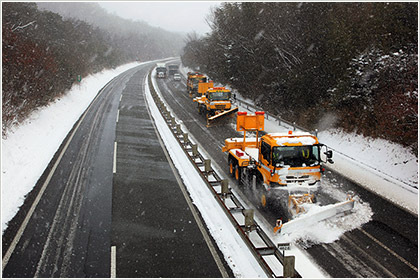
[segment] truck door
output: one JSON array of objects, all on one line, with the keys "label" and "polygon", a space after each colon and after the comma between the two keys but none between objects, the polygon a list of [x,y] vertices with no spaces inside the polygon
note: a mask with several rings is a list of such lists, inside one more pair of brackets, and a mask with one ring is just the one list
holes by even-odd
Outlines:
[{"label": "truck door", "polygon": [[261,141],[260,152],[259,156],[259,160],[262,165],[259,171],[263,176],[264,178],[264,182],[268,183],[268,179],[270,174],[269,168],[270,170],[271,158],[271,146],[267,143],[263,141]]}]

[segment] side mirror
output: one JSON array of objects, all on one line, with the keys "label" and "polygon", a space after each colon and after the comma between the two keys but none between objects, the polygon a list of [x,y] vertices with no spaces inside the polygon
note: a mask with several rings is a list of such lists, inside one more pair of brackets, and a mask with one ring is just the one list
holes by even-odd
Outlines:
[{"label": "side mirror", "polygon": [[329,159],[331,159],[333,155],[333,154],[332,150],[329,150],[324,153],[327,157]]},{"label": "side mirror", "polygon": [[327,162],[332,164],[333,163],[335,162],[332,159],[333,155],[333,151],[332,150],[328,150],[328,147],[326,145],[322,144],[320,144],[320,149],[323,148],[325,148],[325,152],[321,152],[323,153],[320,155],[324,154],[325,156],[325,158],[322,156],[321,157],[321,162],[327,163]]}]

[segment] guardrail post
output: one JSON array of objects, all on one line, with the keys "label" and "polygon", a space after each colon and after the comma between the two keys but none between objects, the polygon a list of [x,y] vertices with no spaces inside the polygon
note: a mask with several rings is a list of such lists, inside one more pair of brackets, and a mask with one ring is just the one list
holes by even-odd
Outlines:
[{"label": "guardrail post", "polygon": [[188,142],[188,133],[184,133],[183,135],[184,145]]},{"label": "guardrail post", "polygon": [[256,190],[256,175],[253,175],[252,178],[252,186],[253,190]]},{"label": "guardrail post", "polygon": [[211,170],[211,160],[209,159],[204,159],[204,166],[205,170],[203,170],[207,173],[211,172],[212,168]]},{"label": "guardrail post", "polygon": [[198,155],[198,146],[197,144],[193,144],[192,147],[192,155],[193,157],[197,157]]},{"label": "guardrail post", "polygon": [[228,181],[227,179],[223,179],[221,182],[221,192],[223,199],[226,197],[229,191],[229,186]]},{"label": "guardrail post", "polygon": [[252,227],[254,226],[254,210],[252,209],[246,209],[242,211],[245,217],[245,228],[247,232],[250,231],[248,232],[252,231]]},{"label": "guardrail post", "polygon": [[295,277],[295,256],[285,256],[283,262],[283,277],[286,278],[291,278]]},{"label": "guardrail post", "polygon": [[176,128],[177,134],[181,134],[181,125],[180,124],[176,124]]}]

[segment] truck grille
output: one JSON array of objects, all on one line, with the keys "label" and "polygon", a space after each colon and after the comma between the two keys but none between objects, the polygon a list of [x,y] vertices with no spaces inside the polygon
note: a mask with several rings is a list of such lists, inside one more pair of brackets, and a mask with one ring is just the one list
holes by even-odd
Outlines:
[{"label": "truck grille", "polygon": [[290,175],[286,176],[286,183],[302,183],[309,180],[309,175],[297,176],[293,176]]},{"label": "truck grille", "polygon": [[225,105],[215,105],[215,108],[218,109],[225,109]]}]

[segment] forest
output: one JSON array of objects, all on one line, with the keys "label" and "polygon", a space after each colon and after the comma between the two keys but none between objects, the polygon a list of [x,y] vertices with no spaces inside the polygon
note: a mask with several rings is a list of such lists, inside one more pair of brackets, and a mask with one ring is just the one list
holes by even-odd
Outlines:
[{"label": "forest", "polygon": [[[96,3],[46,3],[38,3],[43,9],[41,10],[37,3],[23,2],[2,2],[2,136],[6,137],[9,128],[27,118],[29,114],[38,108],[49,104],[64,94],[79,80],[90,74],[113,68],[129,62],[150,60],[175,56],[179,56],[181,50],[185,43],[179,34],[168,32],[162,29],[150,26],[143,22],[135,22],[119,18],[109,14]],[[73,11],[66,15],[65,11]]]},{"label": "forest", "polygon": [[181,57],[184,65],[207,74],[212,80],[229,86],[271,113],[310,129],[334,127],[376,138],[382,138],[407,146],[418,156],[418,7],[416,2],[394,2],[388,3],[370,2],[306,2],[302,3],[288,2],[228,2],[214,8],[207,18],[212,30],[207,36],[201,37],[194,33],[189,34]]}]

